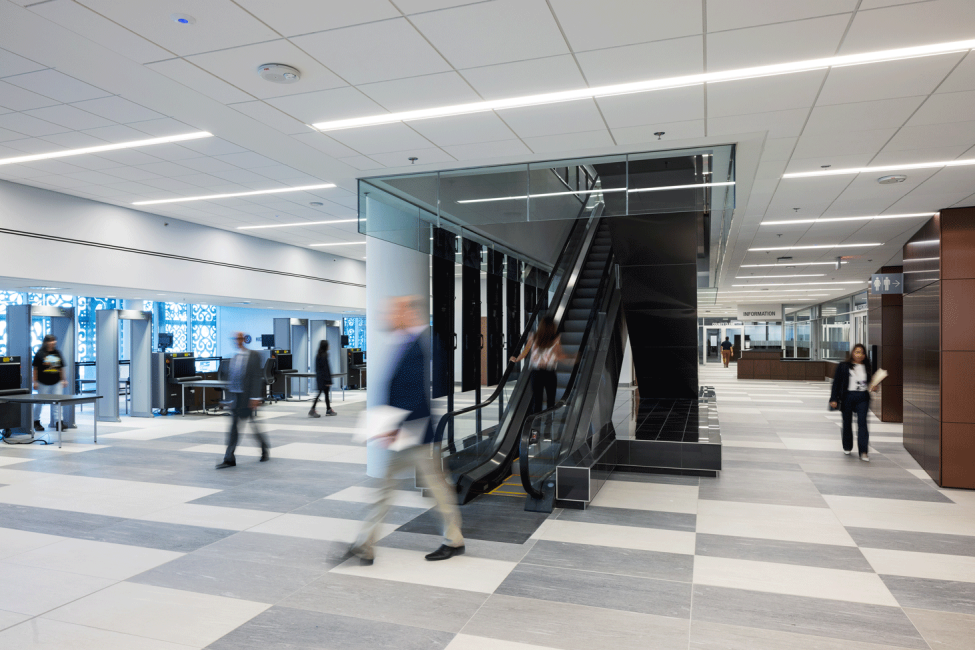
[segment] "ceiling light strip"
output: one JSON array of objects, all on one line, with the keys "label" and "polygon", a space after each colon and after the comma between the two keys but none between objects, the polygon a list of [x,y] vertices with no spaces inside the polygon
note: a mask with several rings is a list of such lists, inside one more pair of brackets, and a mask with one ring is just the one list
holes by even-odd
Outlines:
[{"label": "ceiling light strip", "polygon": [[817,70],[838,66],[855,65],[965,51],[975,48],[975,40],[969,40],[871,52],[708,73],[681,76],[549,93],[391,113],[315,123],[313,127],[321,131],[330,131],[467,114],[596,98],[678,88],[717,82],[747,79]]},{"label": "ceiling light strip", "polygon": [[738,276],[734,279],[746,280],[753,279],[776,278],[810,277],[823,277],[827,274],[793,274],[791,275],[775,275],[753,276]]},{"label": "ceiling light strip", "polygon": [[169,143],[174,143],[212,137],[210,132],[201,131],[185,134],[125,142],[52,152],[5,158],[0,159],[0,165],[16,164],[58,158],[68,157],[87,154],[94,154],[124,149],[150,146]]},{"label": "ceiling light strip", "polygon": [[343,220],[319,221],[264,225],[250,226],[243,226],[236,228],[241,230],[260,229],[291,227],[300,227],[318,225],[322,225],[348,223],[353,223],[358,222],[358,219],[347,219]]},{"label": "ceiling light strip", "polygon": [[871,247],[882,246],[884,243],[863,243],[861,244],[837,244],[815,245],[776,247],[749,248],[748,251],[766,251],[789,250],[824,249],[862,247]]},{"label": "ceiling light strip", "polygon": [[311,244],[308,246],[315,247],[341,246],[350,245],[365,245],[367,241],[363,241],[359,242],[345,242],[325,243]]},{"label": "ceiling light strip", "polygon": [[[791,262],[760,264],[746,264],[740,265],[740,268],[776,267],[796,267],[800,266],[823,265],[835,266],[835,261],[828,262]],[[843,260],[842,264],[847,264],[849,263]]]},{"label": "ceiling light strip", "polygon": [[457,204],[466,204],[542,198],[548,197],[599,193],[603,194],[617,192],[637,193],[701,188],[725,186],[733,186],[736,182],[718,182],[714,183],[702,183],[660,187],[631,189],[621,188],[597,189],[581,191],[570,191],[516,196],[496,197],[479,199],[457,200]]},{"label": "ceiling light strip", "polygon": [[235,193],[231,193],[168,199],[153,200],[133,202],[132,205],[149,205],[196,201],[248,196],[283,193],[334,188],[336,184],[328,183],[323,184],[295,187],[290,187]]},{"label": "ceiling light strip", "polygon": [[975,159],[960,160],[920,163],[909,163],[893,165],[853,168],[830,169],[826,170],[806,172],[800,172],[783,174],[782,179],[792,179],[839,175],[843,175],[919,169],[927,169],[975,165]]},{"label": "ceiling light strip", "polygon": [[838,222],[853,221],[892,219],[923,217],[930,217],[936,215],[936,212],[927,212],[923,213],[917,213],[867,216],[851,217],[834,217],[773,221],[766,221],[761,223],[762,226],[777,225],[787,225],[796,224],[817,223]]},{"label": "ceiling light strip", "polygon": [[859,284],[869,284],[865,281],[827,281],[823,282],[811,282],[789,283],[761,283],[739,284],[733,284],[732,287],[768,286],[795,286],[818,285],[836,285]]}]

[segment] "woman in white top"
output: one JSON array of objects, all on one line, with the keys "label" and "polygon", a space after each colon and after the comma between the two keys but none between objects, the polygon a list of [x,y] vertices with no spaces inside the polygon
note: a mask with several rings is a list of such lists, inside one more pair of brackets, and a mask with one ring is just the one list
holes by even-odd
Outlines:
[{"label": "woman in white top", "polygon": [[[518,357],[511,357],[510,362],[517,363],[530,354],[529,366],[532,372],[532,382],[534,401],[532,412],[539,412],[554,405],[557,382],[556,368],[559,362],[569,358],[563,351],[553,317],[545,316],[541,320],[536,331],[530,337],[524,349]],[[543,392],[546,398],[547,406],[543,408],[542,403]]]},{"label": "woman in white top", "polygon": [[[842,442],[845,455],[851,453],[853,444],[852,418],[856,411],[858,422],[858,433],[857,440],[859,456],[862,461],[869,461],[868,450],[869,435],[867,425],[867,416],[869,408],[869,386],[873,372],[864,344],[856,344],[845,361],[838,366],[833,381],[830,400],[830,406],[834,409],[840,409],[842,413]],[[871,390],[876,391],[877,386]]]}]

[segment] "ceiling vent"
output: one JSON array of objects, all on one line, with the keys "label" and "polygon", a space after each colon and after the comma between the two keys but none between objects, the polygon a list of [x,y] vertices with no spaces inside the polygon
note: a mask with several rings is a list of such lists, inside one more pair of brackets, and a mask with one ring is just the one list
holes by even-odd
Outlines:
[{"label": "ceiling vent", "polygon": [[877,182],[884,185],[901,183],[907,180],[907,175],[887,175],[877,179]]},{"label": "ceiling vent", "polygon": [[297,82],[300,78],[300,72],[294,67],[282,64],[270,63],[259,66],[258,73],[263,79],[273,83],[284,84],[289,84]]}]

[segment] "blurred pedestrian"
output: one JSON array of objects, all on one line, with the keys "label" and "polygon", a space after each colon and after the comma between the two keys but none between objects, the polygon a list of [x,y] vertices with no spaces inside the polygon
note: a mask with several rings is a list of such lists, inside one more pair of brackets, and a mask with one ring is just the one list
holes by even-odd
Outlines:
[{"label": "blurred pedestrian", "polygon": [[241,332],[236,332],[235,339],[238,351],[231,361],[228,391],[233,398],[231,427],[228,433],[228,445],[223,461],[216,466],[216,470],[236,466],[235,451],[238,443],[241,421],[250,420],[254,434],[260,443],[261,449],[261,463],[269,460],[270,445],[258,429],[255,412],[262,402],[263,390],[263,375],[260,358],[257,352],[249,350],[245,347],[245,335]]},{"label": "blurred pedestrian", "polygon": [[[546,316],[541,319],[536,330],[530,337],[519,357],[510,356],[510,362],[515,363],[519,362],[530,354],[529,364],[533,391],[533,412],[539,412],[554,405],[557,385],[557,366],[559,362],[571,358],[562,350],[561,341],[554,320],[551,316]],[[544,394],[547,406],[543,407],[541,402]]]},{"label": "blurred pedestrian", "polygon": [[830,406],[842,412],[842,443],[845,454],[851,454],[853,445],[852,419],[855,411],[857,417],[857,443],[860,460],[869,461],[868,451],[869,437],[867,422],[870,398],[869,392],[878,390],[878,386],[870,387],[873,372],[872,365],[864,345],[858,343],[853,348],[844,362],[840,363],[836,370],[831,388]]},{"label": "blurred pedestrian", "polygon": [[733,345],[730,341],[728,336],[721,344],[721,354],[724,367],[728,369],[730,361],[733,355]]},{"label": "blurred pedestrian", "polygon": [[[35,355],[32,362],[33,371],[33,387],[38,394],[45,394],[60,395],[68,384],[64,374],[64,359],[57,347],[57,338],[52,335],[45,335],[41,347]],[[33,421],[34,430],[40,432],[45,430],[40,421],[44,404],[35,404],[33,408],[34,422]],[[56,429],[58,425],[56,411],[56,406],[52,403],[50,407],[50,416],[49,425],[50,429]],[[62,431],[64,428],[62,421]]]},{"label": "blurred pedestrian", "polygon": [[330,407],[330,389],[332,381],[332,376],[328,357],[329,345],[327,340],[322,339],[320,343],[315,361],[316,380],[318,392],[314,399],[309,412],[309,417],[317,418],[322,416],[315,409],[320,397],[324,397],[326,408],[326,416],[333,416],[338,414]]},{"label": "blurred pedestrian", "polygon": [[403,419],[398,426],[381,435],[375,443],[390,448],[383,484],[379,490],[378,499],[350,552],[360,558],[361,564],[372,565],[374,560],[374,545],[378,535],[378,529],[389,509],[392,496],[397,484],[393,478],[403,471],[415,468],[416,474],[433,496],[442,521],[443,543],[437,550],[425,556],[428,561],[444,560],[466,552],[461,529],[461,519],[455,490],[448,485],[443,474],[438,444],[431,421],[430,386],[427,376],[428,363],[426,318],[421,310],[423,299],[418,297],[400,297],[393,300],[389,323],[399,340],[399,356],[389,381],[386,404],[401,411]]}]

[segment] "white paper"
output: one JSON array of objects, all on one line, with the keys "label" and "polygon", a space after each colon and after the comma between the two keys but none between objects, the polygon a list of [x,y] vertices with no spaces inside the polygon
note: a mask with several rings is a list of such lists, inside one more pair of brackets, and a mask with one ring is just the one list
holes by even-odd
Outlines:
[{"label": "white paper", "polygon": [[881,383],[889,374],[886,370],[882,369],[878,369],[874,374],[872,378],[869,387],[870,391],[871,390]]},{"label": "white paper", "polygon": [[383,436],[393,431],[398,431],[409,414],[406,410],[384,405],[367,409],[360,414],[356,425],[357,431],[353,440],[360,442],[366,442],[375,438]]}]

